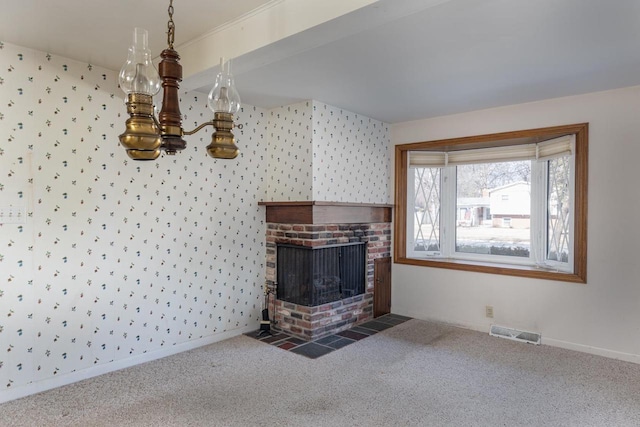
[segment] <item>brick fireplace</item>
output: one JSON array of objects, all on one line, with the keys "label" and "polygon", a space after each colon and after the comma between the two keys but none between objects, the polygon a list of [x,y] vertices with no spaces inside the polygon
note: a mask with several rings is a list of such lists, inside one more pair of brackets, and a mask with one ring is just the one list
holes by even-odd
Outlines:
[{"label": "brick fireplace", "polygon": [[[266,237],[266,285],[271,294],[269,309],[273,328],[305,340],[313,340],[345,330],[373,318],[374,278],[374,263],[376,259],[390,256],[391,240],[391,205],[306,201],[302,202],[260,202],[266,209],[267,232]],[[292,261],[278,264],[278,249],[283,253],[283,248],[317,249],[332,248],[342,249],[359,246],[358,243],[364,244],[363,268],[347,269],[351,271],[362,272],[364,285],[357,295],[345,281],[338,292],[334,290],[329,298],[325,296],[320,299],[295,299],[288,297],[278,298],[278,277],[283,278],[283,272],[277,269],[298,267],[309,271],[308,277],[316,268],[304,261]],[[320,278],[316,277],[315,282],[344,281],[344,278]],[[293,272],[290,277],[305,276]],[[313,301],[322,301],[317,305],[313,305]],[[331,270],[336,272],[345,266]]]}]

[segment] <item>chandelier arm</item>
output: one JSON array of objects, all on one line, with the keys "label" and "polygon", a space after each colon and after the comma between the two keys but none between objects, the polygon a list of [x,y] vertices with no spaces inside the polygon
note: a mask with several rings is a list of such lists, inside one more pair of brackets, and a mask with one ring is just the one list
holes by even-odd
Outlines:
[{"label": "chandelier arm", "polygon": [[215,127],[213,119],[212,121],[210,121],[203,123],[191,131],[183,131],[183,135],[192,135],[196,133],[202,129],[203,128],[210,125],[210,126]]},{"label": "chandelier arm", "polygon": [[153,121],[160,130],[161,128],[161,126],[157,118],[156,117],[155,113],[153,113],[152,112],[151,117]]}]

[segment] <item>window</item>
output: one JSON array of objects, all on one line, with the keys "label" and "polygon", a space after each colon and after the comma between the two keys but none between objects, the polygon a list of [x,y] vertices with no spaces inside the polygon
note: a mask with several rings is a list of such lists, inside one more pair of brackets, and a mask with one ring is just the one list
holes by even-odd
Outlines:
[{"label": "window", "polygon": [[439,141],[405,144],[396,147],[396,217],[395,262],[409,264],[586,283],[586,209],[588,124],[573,125]]}]

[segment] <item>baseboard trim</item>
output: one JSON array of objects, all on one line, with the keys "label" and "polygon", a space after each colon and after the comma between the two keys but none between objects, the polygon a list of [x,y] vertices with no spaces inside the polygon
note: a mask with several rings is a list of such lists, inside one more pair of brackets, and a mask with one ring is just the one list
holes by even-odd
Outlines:
[{"label": "baseboard trim", "polygon": [[[585,345],[547,337],[542,333],[541,344],[580,352],[609,358],[633,363],[640,364],[640,354],[627,353],[608,349]],[[407,316],[422,320],[435,322],[489,334],[490,325],[454,321],[449,319],[445,319],[429,317],[425,317],[423,314],[415,312],[399,312],[393,311],[394,314]]]},{"label": "baseboard trim", "polygon": [[218,333],[214,335],[195,340],[177,344],[172,346],[134,356],[129,358],[118,360],[100,365],[94,366],[78,371],[72,372],[51,378],[17,387],[13,389],[0,391],[0,403],[3,403],[49,390],[105,374],[166,357],[228,339],[256,329],[255,325]]},{"label": "baseboard trim", "polygon": [[579,344],[551,338],[545,338],[543,335],[542,340],[542,344],[561,348],[605,357],[633,363],[640,364],[640,355],[637,354],[621,352],[607,349]]}]

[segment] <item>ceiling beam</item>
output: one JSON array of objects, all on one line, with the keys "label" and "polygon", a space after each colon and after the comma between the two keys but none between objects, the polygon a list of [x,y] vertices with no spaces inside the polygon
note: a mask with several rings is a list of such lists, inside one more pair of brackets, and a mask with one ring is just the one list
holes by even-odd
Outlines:
[{"label": "ceiling beam", "polygon": [[212,83],[214,74],[210,71],[218,66],[220,57],[228,59],[239,57],[359,9],[374,4],[380,0],[275,0],[198,38],[175,48],[180,52],[181,60],[184,69],[185,89],[189,90]]}]

